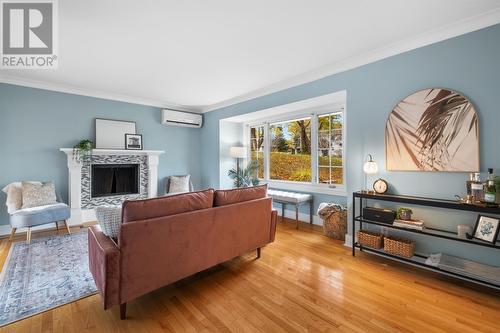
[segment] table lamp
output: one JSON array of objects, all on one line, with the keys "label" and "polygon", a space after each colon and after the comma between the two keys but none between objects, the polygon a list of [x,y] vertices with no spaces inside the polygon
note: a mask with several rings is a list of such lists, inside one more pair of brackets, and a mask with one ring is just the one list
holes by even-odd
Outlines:
[{"label": "table lamp", "polygon": [[365,175],[365,188],[364,192],[367,193],[371,193],[372,191],[368,189],[367,179],[367,175],[372,175],[377,173],[378,171],[378,166],[374,160],[371,154],[367,154],[367,160],[364,164],[363,166],[363,170]]}]

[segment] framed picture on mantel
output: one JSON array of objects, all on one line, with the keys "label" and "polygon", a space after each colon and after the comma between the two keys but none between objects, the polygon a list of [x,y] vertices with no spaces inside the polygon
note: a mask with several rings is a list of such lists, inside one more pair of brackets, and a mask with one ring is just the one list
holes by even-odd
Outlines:
[{"label": "framed picture on mantel", "polygon": [[398,103],[388,117],[385,130],[386,164],[387,170],[394,171],[423,171],[446,172],[478,172],[480,168],[479,141],[479,120],[473,105],[468,99],[455,91],[439,88],[431,88],[416,92],[408,96]]},{"label": "framed picture on mantel", "polygon": [[125,134],[125,148],[128,150],[141,150],[143,149],[142,136],[141,134],[127,134],[129,133]]},{"label": "framed picture on mantel", "polygon": [[136,134],[136,123],[131,121],[126,121],[105,119],[95,118],[96,144],[96,149],[127,149],[124,141],[125,134]]}]

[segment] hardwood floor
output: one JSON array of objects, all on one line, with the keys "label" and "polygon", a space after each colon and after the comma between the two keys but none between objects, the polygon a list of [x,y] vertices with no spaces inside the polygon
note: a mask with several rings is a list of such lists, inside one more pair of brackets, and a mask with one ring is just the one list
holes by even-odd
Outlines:
[{"label": "hardwood floor", "polygon": [[[293,222],[282,225],[280,221],[275,243],[263,248],[261,258],[257,260],[255,251],[246,255],[130,302],[127,307],[127,320],[119,321],[119,306],[104,312],[97,294],[1,328],[0,332],[126,332],[130,333],[155,332],[407,332],[500,332],[500,293],[366,254],[360,254],[354,259],[350,251],[339,242],[322,236],[317,229],[305,224],[297,231]],[[0,242],[0,261],[2,266],[11,244],[5,239]]]}]

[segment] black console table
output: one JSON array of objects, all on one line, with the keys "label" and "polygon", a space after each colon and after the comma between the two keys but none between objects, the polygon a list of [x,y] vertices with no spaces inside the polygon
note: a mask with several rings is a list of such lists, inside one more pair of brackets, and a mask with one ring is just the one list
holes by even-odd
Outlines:
[{"label": "black console table", "polygon": [[367,200],[373,200],[397,203],[402,203],[430,207],[483,213],[491,215],[500,215],[500,208],[492,207],[487,207],[463,204],[456,201],[418,197],[383,194],[377,194],[361,192],[354,192],[352,208],[353,212],[352,235],[352,255],[355,256],[357,249],[376,255],[426,269],[446,275],[500,290],[500,285],[467,276],[457,273],[443,270],[438,267],[432,266],[425,263],[427,256],[423,254],[415,253],[414,257],[410,258],[399,257],[385,252],[381,249],[375,249],[363,246],[355,241],[356,229],[357,222],[359,225],[359,229],[363,229],[363,224],[376,225],[384,227],[427,236],[432,237],[442,238],[454,241],[466,243],[474,246],[487,247],[496,249],[500,249],[500,241],[494,244],[481,241],[480,240],[459,238],[456,232],[440,229],[426,227],[423,231],[398,227],[391,224],[368,220],[363,217],[363,208]]}]

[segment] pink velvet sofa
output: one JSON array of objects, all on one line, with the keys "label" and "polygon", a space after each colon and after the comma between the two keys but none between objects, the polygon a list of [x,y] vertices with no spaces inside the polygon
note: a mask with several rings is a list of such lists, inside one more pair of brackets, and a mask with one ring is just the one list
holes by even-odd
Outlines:
[{"label": "pink velvet sofa", "polygon": [[216,191],[212,189],[146,200],[127,201],[123,204],[122,219],[119,236],[116,241],[104,235],[99,226],[91,226],[88,230],[89,252],[89,266],[102,299],[104,309],[120,304],[120,317],[124,320],[126,313],[126,303],[145,294],[253,250],[257,250],[257,257],[260,257],[260,249],[267,244],[273,242],[276,228],[277,212],[272,209],[271,198],[267,198],[267,186],[259,186],[251,188]]}]

